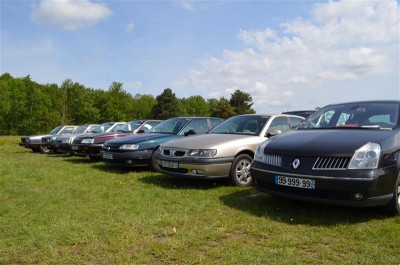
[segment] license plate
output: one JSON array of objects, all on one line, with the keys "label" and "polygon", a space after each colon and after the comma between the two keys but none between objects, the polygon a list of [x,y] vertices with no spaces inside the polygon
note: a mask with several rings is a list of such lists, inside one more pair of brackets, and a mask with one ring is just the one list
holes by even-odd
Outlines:
[{"label": "license plate", "polygon": [[174,162],[166,161],[161,160],[161,165],[165,167],[172,168],[179,168],[179,164],[178,162]]},{"label": "license plate", "polygon": [[112,160],[113,159],[113,155],[108,153],[102,153],[102,158]]},{"label": "license plate", "polygon": [[74,150],[78,150],[78,146],[71,146],[71,149]]},{"label": "license plate", "polygon": [[315,189],[315,180],[299,178],[282,176],[275,176],[275,184],[278,185],[288,186],[300,188],[311,189]]}]

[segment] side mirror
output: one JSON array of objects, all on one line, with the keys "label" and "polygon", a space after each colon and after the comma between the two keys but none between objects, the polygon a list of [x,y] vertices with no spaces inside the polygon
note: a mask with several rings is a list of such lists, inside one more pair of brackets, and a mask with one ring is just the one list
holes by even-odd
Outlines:
[{"label": "side mirror", "polygon": [[184,136],[187,136],[196,134],[196,132],[192,129],[186,132],[184,132]]},{"label": "side mirror", "polygon": [[274,136],[278,135],[282,133],[280,130],[276,130],[266,133],[266,135],[265,136],[269,138],[273,137]]},{"label": "side mirror", "polygon": [[138,134],[143,133],[145,133],[145,130],[143,129],[141,129],[137,131]]}]

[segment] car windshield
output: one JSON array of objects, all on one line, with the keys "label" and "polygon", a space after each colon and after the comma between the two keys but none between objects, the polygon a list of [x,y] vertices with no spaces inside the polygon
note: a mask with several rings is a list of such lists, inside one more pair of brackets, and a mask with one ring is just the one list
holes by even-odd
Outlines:
[{"label": "car windshield", "polygon": [[61,130],[63,126],[59,126],[53,129],[53,130],[48,133],[50,134],[56,134]]},{"label": "car windshield", "polygon": [[268,116],[262,116],[251,115],[247,116],[236,116],[228,119],[223,122],[211,130],[208,134],[238,134],[255,135],[259,135],[262,129],[267,122],[270,117]]},{"label": "car windshield", "polygon": [[73,132],[74,133],[82,133],[86,131],[84,130],[86,130],[88,126],[84,125],[86,126],[80,126],[76,128]]},{"label": "car windshield", "polygon": [[124,123],[126,124],[121,124],[117,126],[112,130],[115,132],[129,132],[131,131],[130,124],[128,123]]},{"label": "car windshield", "polygon": [[351,128],[374,129],[378,129],[389,130],[397,127],[399,116],[399,104],[391,102],[367,102],[365,103],[353,103],[334,105],[328,106],[320,110],[299,126],[299,129],[315,129],[338,128]]},{"label": "car windshield", "polygon": [[109,128],[105,131],[108,132],[116,132],[126,124],[127,123],[116,123],[114,124]]},{"label": "car windshield", "polygon": [[163,122],[162,122],[154,127],[148,132],[150,133],[162,133],[173,134],[177,134],[187,125],[190,120],[191,119],[181,118],[173,118],[175,119],[170,119]]},{"label": "car windshield", "polygon": [[103,125],[95,125],[90,128],[90,133],[100,133],[104,132],[105,128],[106,127],[102,124]]},{"label": "car windshield", "polygon": [[133,131],[139,128],[143,123],[143,121],[132,121],[130,122],[131,130]]}]

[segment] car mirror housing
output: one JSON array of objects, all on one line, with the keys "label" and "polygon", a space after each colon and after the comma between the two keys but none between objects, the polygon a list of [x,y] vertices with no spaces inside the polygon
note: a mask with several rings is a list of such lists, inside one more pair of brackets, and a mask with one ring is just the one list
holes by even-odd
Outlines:
[{"label": "car mirror housing", "polygon": [[267,132],[265,136],[269,138],[280,134],[283,132],[279,130],[273,130],[275,131]]},{"label": "car mirror housing", "polygon": [[138,134],[143,133],[145,133],[145,130],[143,129],[141,129],[137,131]]},{"label": "car mirror housing", "polygon": [[187,136],[196,134],[196,132],[192,129],[188,130],[190,131],[184,132],[184,136]]}]

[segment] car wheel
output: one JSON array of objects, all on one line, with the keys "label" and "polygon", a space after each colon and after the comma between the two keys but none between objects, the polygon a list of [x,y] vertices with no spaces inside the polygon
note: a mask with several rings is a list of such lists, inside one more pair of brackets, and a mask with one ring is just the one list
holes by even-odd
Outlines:
[{"label": "car wheel", "polygon": [[51,151],[49,148],[45,147],[40,146],[42,147],[40,147],[40,152],[43,153],[47,154],[52,152]]},{"label": "car wheel", "polygon": [[158,152],[158,148],[154,150],[152,154],[150,159],[150,163],[149,165],[150,171],[155,172],[156,170],[155,157]]},{"label": "car wheel", "polygon": [[392,199],[389,203],[389,204],[384,207],[384,212],[391,216],[395,216],[400,215],[400,174],[399,172],[395,186]]},{"label": "car wheel", "polygon": [[249,155],[245,154],[242,154],[237,156],[234,160],[231,168],[230,175],[231,180],[234,185],[239,186],[246,187],[252,185],[252,179],[250,173],[250,167],[252,160],[252,159]]}]

